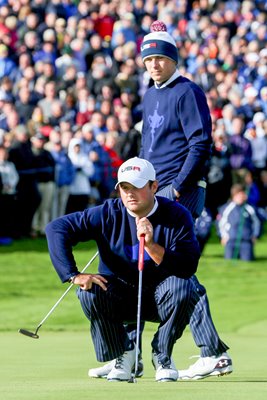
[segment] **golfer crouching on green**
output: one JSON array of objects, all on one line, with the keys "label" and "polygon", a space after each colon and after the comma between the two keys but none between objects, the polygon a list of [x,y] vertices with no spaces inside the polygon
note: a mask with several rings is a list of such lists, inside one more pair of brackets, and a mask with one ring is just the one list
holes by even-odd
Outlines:
[{"label": "golfer crouching on green", "polygon": [[[152,349],[152,359],[156,372],[156,381],[177,381],[178,373],[172,358],[173,345],[181,336],[188,322],[194,306],[198,299],[189,279],[196,271],[200,255],[198,243],[195,236],[191,214],[182,206],[165,198],[155,196],[158,187],[155,171],[151,163],[136,156],[122,164],[118,172],[118,181],[116,185],[121,198],[107,200],[101,205],[61,217],[47,224],[46,232],[51,260],[62,282],[72,282],[79,287],[77,293],[83,310],[91,325],[91,333],[97,360],[103,362],[114,360],[114,364],[106,379],[112,381],[129,381],[135,365],[137,347],[129,338],[123,323],[137,322],[137,309],[139,277],[138,268],[139,242],[144,235],[144,265],[142,279],[142,297],[141,320],[159,323],[151,343]],[[86,242],[94,239],[98,247],[99,255],[98,274],[80,273],[72,252],[73,246],[80,242]]]}]

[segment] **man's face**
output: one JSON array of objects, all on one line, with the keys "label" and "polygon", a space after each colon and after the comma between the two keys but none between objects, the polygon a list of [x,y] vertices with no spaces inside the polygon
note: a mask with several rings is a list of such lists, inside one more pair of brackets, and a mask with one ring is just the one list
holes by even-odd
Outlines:
[{"label": "man's face", "polygon": [[139,189],[129,183],[123,182],[119,184],[119,190],[122,201],[125,207],[139,217],[143,217],[147,215],[152,209],[154,205],[154,196],[156,192],[158,185],[156,181],[151,184],[148,182],[144,187]]},{"label": "man's face", "polygon": [[151,77],[156,83],[161,83],[167,81],[175,71],[176,69],[176,65],[174,61],[168,58],[160,56],[152,56],[145,59],[145,66]]}]

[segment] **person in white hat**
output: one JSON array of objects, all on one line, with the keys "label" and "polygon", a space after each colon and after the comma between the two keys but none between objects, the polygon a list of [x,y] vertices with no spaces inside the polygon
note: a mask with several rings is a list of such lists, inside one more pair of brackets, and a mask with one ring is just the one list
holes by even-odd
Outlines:
[{"label": "person in white hat", "polygon": [[[162,197],[155,197],[158,186],[155,170],[149,161],[135,157],[123,163],[119,169],[117,187],[121,198],[106,200],[102,205],[64,216],[50,222],[46,228],[49,252],[54,266],[62,282],[71,282],[79,287],[77,293],[83,310],[91,325],[91,333],[98,361],[106,362],[111,360],[112,365],[107,376],[108,381],[130,381],[135,364],[136,354],[135,342],[130,339],[124,324],[128,321],[136,321],[137,297],[139,278],[138,264],[139,244],[140,237],[144,235],[144,264],[142,284],[142,304],[141,319],[159,323],[151,343],[152,349],[152,359],[156,370],[155,381],[176,381],[179,376],[172,357],[172,350],[176,340],[180,338],[187,324],[193,305],[198,299],[198,295],[193,289],[193,283],[189,278],[196,272],[200,254],[192,218],[188,210],[177,203]],[[72,252],[73,248],[78,242],[94,240],[98,246],[99,256],[98,274],[80,273]]]}]

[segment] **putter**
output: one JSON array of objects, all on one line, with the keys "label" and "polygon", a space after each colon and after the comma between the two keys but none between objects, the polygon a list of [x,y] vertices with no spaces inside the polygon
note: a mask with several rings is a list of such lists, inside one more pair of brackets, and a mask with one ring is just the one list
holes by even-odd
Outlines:
[{"label": "putter", "polygon": [[138,358],[139,354],[140,336],[141,313],[142,288],[142,274],[144,266],[144,248],[145,236],[141,234],[139,248],[138,267],[139,273],[138,294],[137,315],[137,329],[136,344],[135,365],[135,369],[134,373],[132,377],[128,382],[129,383],[137,383],[137,378],[136,380],[138,369]]},{"label": "putter", "polygon": [[[43,324],[52,313],[59,304],[71,289],[72,288],[74,284],[72,283],[62,295],[59,299],[54,305],[48,313],[39,324],[36,329],[34,333],[24,329],[19,329],[18,332],[24,335],[32,338],[37,339],[39,338],[39,335],[37,334],[39,330]],[[87,264],[83,269],[81,272],[82,273],[88,268],[97,257],[99,253],[97,251],[90,261]]]}]

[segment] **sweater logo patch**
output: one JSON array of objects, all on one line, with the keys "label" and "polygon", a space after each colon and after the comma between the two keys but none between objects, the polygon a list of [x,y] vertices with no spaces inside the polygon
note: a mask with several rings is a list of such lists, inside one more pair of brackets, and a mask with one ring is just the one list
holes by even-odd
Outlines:
[{"label": "sweater logo patch", "polygon": [[159,102],[156,103],[156,108],[154,111],[153,115],[149,115],[148,118],[148,123],[150,128],[151,136],[151,142],[149,150],[149,152],[153,152],[153,148],[155,137],[155,133],[157,129],[161,127],[164,122],[165,119],[163,115],[159,115],[158,112]]}]

